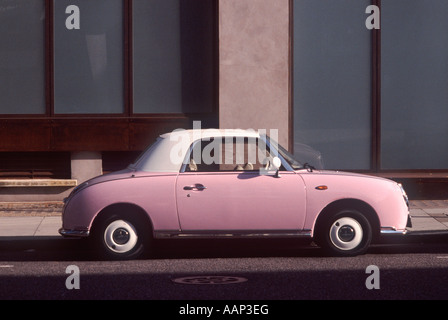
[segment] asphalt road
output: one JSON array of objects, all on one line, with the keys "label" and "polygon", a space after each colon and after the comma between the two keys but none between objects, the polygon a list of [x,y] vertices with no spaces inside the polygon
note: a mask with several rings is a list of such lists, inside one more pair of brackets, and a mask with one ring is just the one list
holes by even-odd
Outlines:
[{"label": "asphalt road", "polygon": [[[448,235],[412,237],[373,246],[367,254],[351,258],[327,257],[317,247],[280,240],[270,241],[196,241],[158,243],[158,250],[152,258],[132,261],[98,261],[86,242],[78,240],[20,240],[0,241],[0,299],[121,299],[182,300],[227,300],[231,301],[242,300],[264,301],[271,300],[340,299],[448,299]],[[186,284],[173,281],[184,277],[200,277]],[[369,266],[376,266],[377,272],[365,272]],[[376,288],[368,289],[365,282],[375,283]],[[215,278],[219,279],[213,285],[206,281]],[[74,272],[69,266],[77,266],[79,273]],[[76,288],[67,289],[67,282]],[[227,280],[240,280],[229,284]],[[172,312],[178,312],[178,306]]]}]

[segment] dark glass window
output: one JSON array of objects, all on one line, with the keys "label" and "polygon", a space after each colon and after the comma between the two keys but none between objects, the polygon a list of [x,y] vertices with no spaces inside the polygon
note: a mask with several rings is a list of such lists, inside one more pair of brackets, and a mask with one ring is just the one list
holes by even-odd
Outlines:
[{"label": "dark glass window", "polygon": [[[54,113],[59,114],[111,114],[124,112],[124,63],[123,6],[123,0],[54,0]],[[79,10],[79,29],[67,28],[66,21],[76,17],[76,13],[66,13],[67,7],[75,5]]]},{"label": "dark glass window", "polygon": [[45,93],[45,0],[7,0],[0,3],[0,114],[42,114],[46,113]]},{"label": "dark glass window", "polygon": [[[293,5],[294,22],[293,75],[294,90],[293,94],[294,118],[294,151],[300,162],[309,162],[300,157],[309,150],[320,152],[327,169],[370,169],[371,162],[371,33],[365,26],[366,15],[364,13],[371,1],[365,0],[294,0]],[[318,167],[318,163],[310,164]]]},{"label": "dark glass window", "polygon": [[211,112],[213,105],[214,75],[214,1],[206,0],[133,0],[133,113],[196,113]]},{"label": "dark glass window", "polygon": [[382,69],[381,80],[381,163],[383,169],[448,169],[448,38],[446,38],[448,5],[447,0],[382,0],[381,52]]}]

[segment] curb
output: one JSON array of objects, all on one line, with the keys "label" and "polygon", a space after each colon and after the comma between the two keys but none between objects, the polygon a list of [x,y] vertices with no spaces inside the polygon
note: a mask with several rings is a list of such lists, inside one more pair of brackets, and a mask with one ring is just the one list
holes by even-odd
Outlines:
[{"label": "curb", "polygon": [[51,216],[61,216],[64,203],[61,201],[47,201],[45,202],[0,202],[0,217],[25,217],[44,216],[42,217]]}]

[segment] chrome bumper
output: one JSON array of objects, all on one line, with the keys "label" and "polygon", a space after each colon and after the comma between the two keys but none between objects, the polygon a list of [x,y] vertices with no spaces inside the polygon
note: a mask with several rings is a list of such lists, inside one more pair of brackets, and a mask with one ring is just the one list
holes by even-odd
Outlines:
[{"label": "chrome bumper", "polygon": [[[381,227],[380,232],[383,235],[387,235],[400,234],[404,235],[409,231],[406,229],[398,229],[394,227]],[[410,215],[408,213],[406,228],[410,228],[412,227],[412,223]]]},{"label": "chrome bumper", "polygon": [[90,233],[89,230],[69,230],[62,228],[58,230],[59,234],[60,234],[64,237],[71,238],[83,238],[88,237]]}]

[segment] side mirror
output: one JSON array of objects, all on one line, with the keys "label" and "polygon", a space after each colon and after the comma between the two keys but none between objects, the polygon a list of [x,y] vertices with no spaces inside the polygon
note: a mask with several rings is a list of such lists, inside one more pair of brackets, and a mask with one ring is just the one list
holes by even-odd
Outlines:
[{"label": "side mirror", "polygon": [[[279,169],[280,169],[282,164],[280,158],[278,157],[274,157],[272,158],[266,158],[262,161],[263,167],[260,168],[260,175],[269,175],[278,178],[280,177],[279,173]],[[275,174],[273,176],[272,171],[275,170]]]},{"label": "side mirror", "polygon": [[276,171],[275,175],[273,175],[277,178],[279,178],[280,177],[279,172],[279,170],[282,164],[281,161],[282,160],[278,157],[274,157],[272,163],[273,166]]},{"label": "side mirror", "polygon": [[272,164],[274,168],[274,169],[278,171],[280,168],[282,164],[281,165],[281,161],[279,157],[274,157],[272,163]]}]

